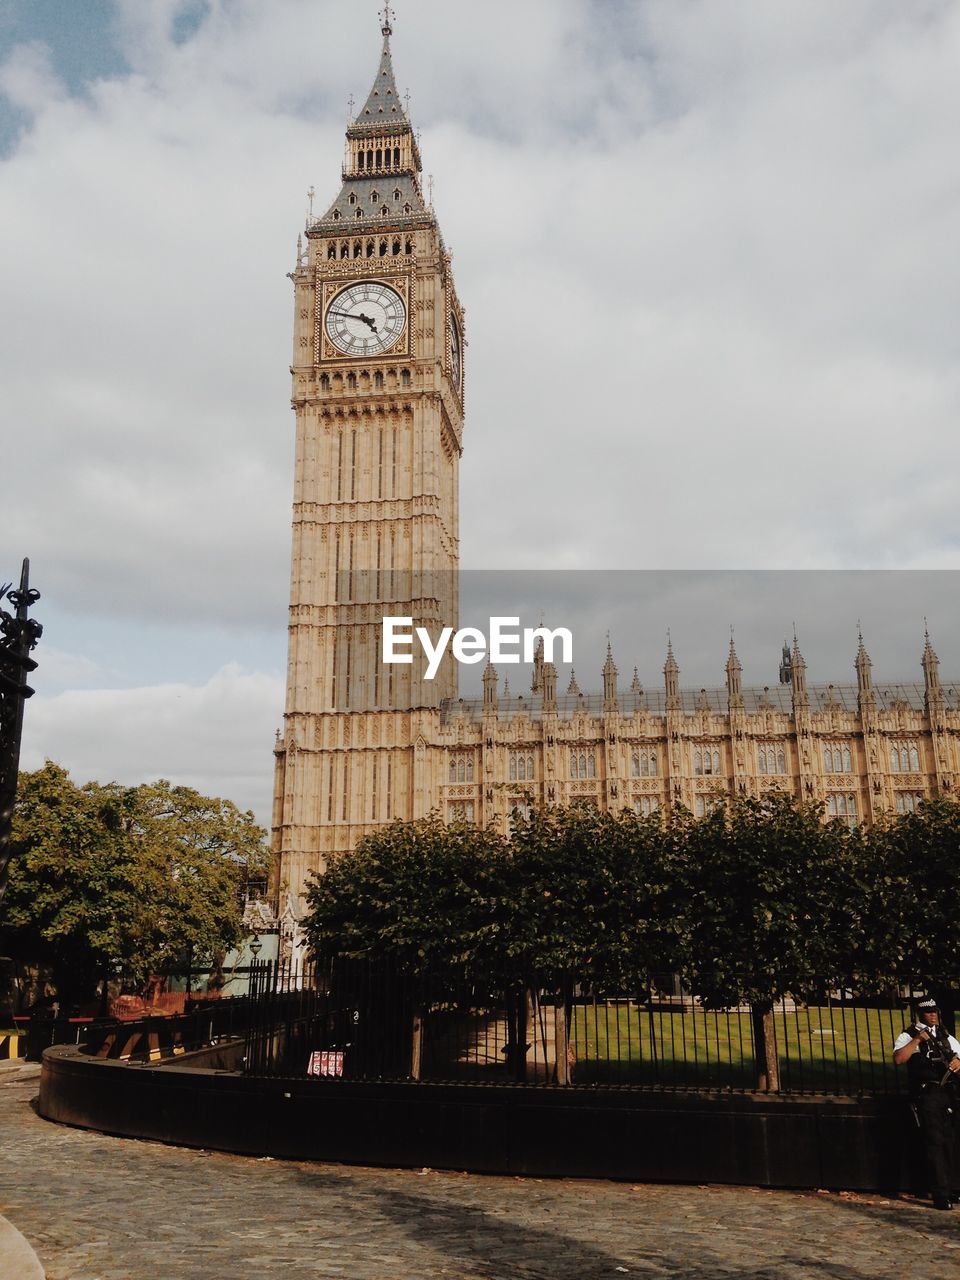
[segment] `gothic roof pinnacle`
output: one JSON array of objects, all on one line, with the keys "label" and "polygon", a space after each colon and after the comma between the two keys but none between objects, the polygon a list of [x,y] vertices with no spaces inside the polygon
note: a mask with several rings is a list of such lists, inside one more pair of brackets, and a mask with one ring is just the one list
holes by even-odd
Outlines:
[{"label": "gothic roof pinnacle", "polygon": [[575,670],[571,667],[571,673],[569,683],[566,691],[568,695],[579,695],[581,691],[577,682],[575,674]]},{"label": "gothic roof pinnacle", "polygon": [[934,651],[930,637],[926,618],[924,618],[924,632],[925,642],[923,654],[923,661],[925,665],[930,662],[939,663],[938,657]]},{"label": "gothic roof pinnacle", "polygon": [[729,652],[727,664],[727,671],[742,670],[742,668],[735,647],[733,628],[731,626],[731,631],[729,647]]},{"label": "gothic roof pinnacle", "polygon": [[353,122],[354,126],[384,123],[408,123],[393,71],[390,42],[393,31],[392,23],[393,11],[388,3],[382,13],[383,23],[381,30],[384,38],[379,69],[368,98]]},{"label": "gothic roof pinnacle", "polygon": [[668,644],[666,660],[664,668],[664,672],[679,672],[679,668],[675,659],[672,648],[672,639],[671,634],[668,630],[667,636],[668,640]]}]

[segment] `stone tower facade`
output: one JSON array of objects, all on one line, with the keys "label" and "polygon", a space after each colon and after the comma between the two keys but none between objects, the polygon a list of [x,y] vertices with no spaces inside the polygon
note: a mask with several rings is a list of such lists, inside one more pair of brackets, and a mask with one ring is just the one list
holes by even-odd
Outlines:
[{"label": "stone tower facade", "polygon": [[422,665],[385,667],[379,660],[382,616],[408,617],[434,634],[457,618],[459,463],[462,448],[464,319],[440,227],[423,193],[419,144],[394,80],[387,8],[379,69],[367,100],[347,129],[341,191],[322,217],[309,223],[292,278],[295,292],[293,403],[297,423],[287,690],[284,727],[275,747],[274,846],[279,856],[279,887],[299,895],[309,871],[321,871],[332,853],[351,848],[361,835],[393,819],[421,817],[437,802],[429,781],[438,771],[440,707],[456,693],[454,666],[448,660],[433,681],[424,681]]}]

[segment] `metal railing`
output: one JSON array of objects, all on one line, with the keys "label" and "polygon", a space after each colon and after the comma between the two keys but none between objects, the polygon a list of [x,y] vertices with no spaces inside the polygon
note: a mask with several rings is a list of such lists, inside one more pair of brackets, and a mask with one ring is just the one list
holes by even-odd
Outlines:
[{"label": "metal railing", "polygon": [[92,1018],[33,1016],[26,1022],[27,1060],[40,1061],[44,1049],[54,1045],[74,1044],[91,1056],[127,1060],[157,1060],[208,1046],[223,1040],[236,1038],[246,1033],[250,1021],[251,999],[246,996],[197,1003],[182,1014],[149,1016],[140,1019]]},{"label": "metal railing", "polygon": [[338,958],[318,962],[296,975],[270,964],[260,966],[251,983],[251,1009],[246,1038],[246,1071],[256,1075],[311,1076],[318,1079],[391,1080],[746,1091],[762,1087],[775,1092],[856,1095],[906,1092],[905,1071],[892,1063],[892,1042],[909,1021],[910,985],[893,984],[886,992],[859,991],[853,982],[840,989],[806,981],[803,994],[782,996],[763,1013],[745,1004],[710,1010],[671,980],[638,993],[608,993],[581,982],[550,991],[530,980],[490,987],[456,974],[411,974],[390,963]]}]

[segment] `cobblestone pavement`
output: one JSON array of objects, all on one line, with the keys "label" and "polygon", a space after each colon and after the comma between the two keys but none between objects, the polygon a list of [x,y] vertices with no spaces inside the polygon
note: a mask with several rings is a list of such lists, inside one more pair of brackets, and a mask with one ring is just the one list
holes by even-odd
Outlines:
[{"label": "cobblestone pavement", "polygon": [[916,1258],[929,1257],[933,1274],[960,1274],[960,1212],[942,1214],[911,1200],[889,1201],[883,1197],[536,1179],[377,1169],[250,1159],[115,1138],[54,1125],[36,1116],[39,1068],[2,1064],[0,1068],[0,1211],[25,1234],[47,1269],[48,1280],[246,1280],[251,1277],[315,1280],[593,1280],[626,1274],[645,1280],[793,1280],[815,1276],[835,1280],[889,1280]]}]

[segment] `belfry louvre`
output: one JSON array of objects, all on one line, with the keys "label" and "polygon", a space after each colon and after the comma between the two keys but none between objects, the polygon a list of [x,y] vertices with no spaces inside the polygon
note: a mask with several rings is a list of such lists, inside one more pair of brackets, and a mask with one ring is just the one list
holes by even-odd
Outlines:
[{"label": "belfry louvre", "polygon": [[382,616],[405,616],[434,633],[458,620],[459,480],[466,396],[466,319],[433,205],[424,192],[419,144],[394,79],[388,9],[379,67],[369,96],[347,130],[341,187],[323,215],[309,222],[294,270],[293,404],[297,422],[288,672],[284,728],[277,740],[272,839],[278,856],[277,893],[294,919],[302,910],[306,878],[363,836],[396,819],[415,819],[436,810],[446,819],[509,826],[511,812],[531,805],[588,802],[646,813],[678,802],[700,815],[721,795],[759,795],[775,787],[823,803],[828,814],[854,823],[912,809],[925,797],[956,794],[960,763],[960,700],[956,686],[943,682],[929,634],[919,655],[922,684],[875,684],[862,635],[854,658],[855,684],[809,684],[799,644],[784,650],[779,684],[760,690],[742,687],[742,669],[731,639],[724,688],[691,692],[681,688],[678,663],[668,645],[661,688],[622,683],[609,647],[599,693],[581,693],[575,677],[561,693],[556,668],[538,655],[529,692],[510,695],[492,666],[483,675],[483,698],[460,700],[452,661],[429,683],[411,668],[385,668],[379,658]]}]

